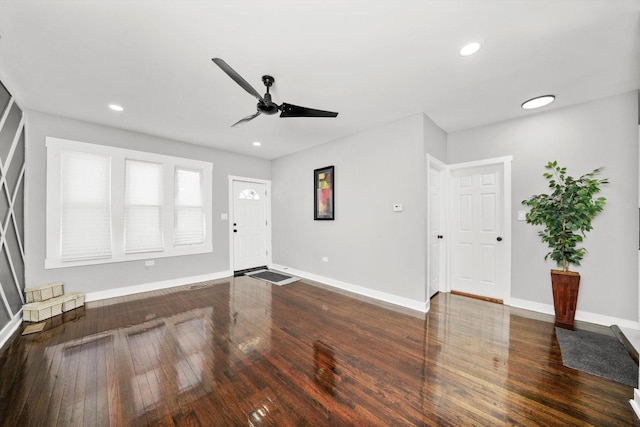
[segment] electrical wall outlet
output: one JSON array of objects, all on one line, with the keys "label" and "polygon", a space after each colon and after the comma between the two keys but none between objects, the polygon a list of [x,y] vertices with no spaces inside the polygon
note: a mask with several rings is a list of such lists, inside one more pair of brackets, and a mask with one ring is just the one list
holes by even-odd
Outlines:
[{"label": "electrical wall outlet", "polygon": [[145,261],[145,267],[155,266],[153,265],[155,265],[155,261],[153,260],[149,260]]},{"label": "electrical wall outlet", "polygon": [[329,262],[329,261],[328,257],[322,257],[322,261],[325,262]]}]

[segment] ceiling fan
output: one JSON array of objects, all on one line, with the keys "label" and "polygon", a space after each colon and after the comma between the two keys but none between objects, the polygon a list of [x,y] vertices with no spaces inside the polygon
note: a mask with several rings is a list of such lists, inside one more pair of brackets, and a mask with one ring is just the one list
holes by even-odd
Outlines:
[{"label": "ceiling fan", "polygon": [[291,117],[337,117],[338,113],[327,111],[308,108],[286,103],[279,105],[273,102],[269,90],[275,81],[274,77],[267,75],[262,76],[262,80],[266,88],[266,95],[262,96],[239,74],[221,58],[212,58],[212,61],[217,65],[240,86],[251,95],[258,99],[257,108],[257,112],[240,120],[231,126],[235,127],[252,120],[262,114],[271,115],[275,114],[280,111],[280,117],[284,118]]}]

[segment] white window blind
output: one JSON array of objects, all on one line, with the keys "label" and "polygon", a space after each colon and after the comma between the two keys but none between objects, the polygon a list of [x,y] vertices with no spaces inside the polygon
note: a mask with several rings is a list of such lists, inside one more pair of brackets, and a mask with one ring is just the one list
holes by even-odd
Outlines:
[{"label": "white window blind", "polygon": [[63,261],[68,261],[107,258],[111,257],[110,156],[63,150],[60,153],[60,256]]},{"label": "white window blind", "polygon": [[57,138],[46,136],[47,155],[46,234],[45,242],[46,250],[45,269],[64,268],[208,253],[212,253],[212,163],[202,161]]},{"label": "white window blind", "polygon": [[163,164],[126,159],[125,164],[125,253],[134,253],[160,251],[164,250],[163,239],[162,210],[163,202]]},{"label": "white window blind", "polygon": [[205,219],[203,202],[202,181],[202,172],[197,170],[175,168],[175,212],[174,245],[190,245],[203,243],[205,238]]}]

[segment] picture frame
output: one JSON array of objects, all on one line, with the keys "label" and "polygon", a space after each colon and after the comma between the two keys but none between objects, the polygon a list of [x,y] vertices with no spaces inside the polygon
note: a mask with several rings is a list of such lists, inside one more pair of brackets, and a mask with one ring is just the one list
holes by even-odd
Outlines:
[{"label": "picture frame", "polygon": [[313,170],[314,172],[314,220],[334,220],[335,204],[335,186],[334,165]]}]

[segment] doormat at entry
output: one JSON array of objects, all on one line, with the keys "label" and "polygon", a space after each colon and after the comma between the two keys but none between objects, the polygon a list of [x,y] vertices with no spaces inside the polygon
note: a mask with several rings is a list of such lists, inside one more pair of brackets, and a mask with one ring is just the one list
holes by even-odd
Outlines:
[{"label": "doormat at entry", "polygon": [[246,275],[251,277],[263,280],[280,286],[283,285],[295,282],[295,281],[300,280],[300,278],[283,274],[275,271],[269,270],[263,270],[255,272]]},{"label": "doormat at entry", "polygon": [[555,327],[556,334],[560,347],[562,359],[564,366],[582,371],[637,388],[638,384],[638,366],[629,354],[625,347],[616,337],[584,330],[573,331]]}]

